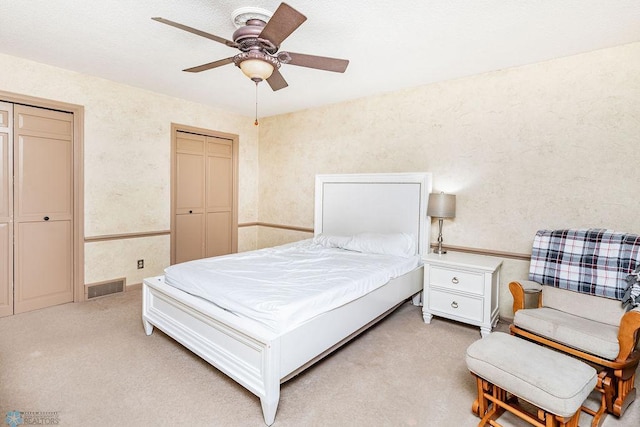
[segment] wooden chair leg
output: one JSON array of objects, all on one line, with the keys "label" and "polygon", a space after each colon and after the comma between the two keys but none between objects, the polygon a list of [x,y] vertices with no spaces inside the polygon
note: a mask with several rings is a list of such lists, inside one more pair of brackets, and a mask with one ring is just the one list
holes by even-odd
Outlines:
[{"label": "wooden chair leg", "polygon": [[488,408],[488,401],[485,396],[485,392],[488,392],[491,385],[485,380],[475,375],[474,376],[476,379],[476,383],[477,397],[472,406],[472,412],[480,418],[483,418]]},{"label": "wooden chair leg", "polygon": [[615,377],[611,371],[605,370],[606,376],[602,379],[602,385],[604,394],[606,409],[608,413],[614,413],[614,406],[616,391],[616,381]]},{"label": "wooden chair leg", "polygon": [[545,416],[545,422],[546,420],[545,427],[556,427],[557,425],[555,416],[554,416],[550,414],[547,416]]},{"label": "wooden chair leg", "polygon": [[635,373],[637,365],[627,369],[613,371],[617,381],[615,390],[616,396],[615,400],[610,411],[618,417],[622,416],[629,405],[635,400],[636,390],[634,386],[635,380]]},{"label": "wooden chair leg", "polygon": [[495,425],[494,421],[499,415],[497,410],[498,406],[496,405],[492,405],[491,409],[487,412],[481,420],[478,425],[478,427],[483,427],[487,425]]},{"label": "wooden chair leg", "polygon": [[608,386],[610,388],[611,379],[607,376],[607,372],[603,370],[598,375],[598,380],[595,389],[599,392],[601,396],[600,401],[600,405],[596,411],[593,410],[585,406],[581,406],[581,411],[585,412],[593,417],[592,420],[591,427],[600,427],[602,423],[606,417],[607,413],[607,401],[606,397],[605,386]]},{"label": "wooden chair leg", "polygon": [[484,395],[486,400],[486,396],[489,392],[492,397],[492,403],[488,409],[487,413],[482,417],[482,419],[478,425],[478,427],[482,427],[486,425],[495,426],[500,426],[500,424],[495,421],[498,418],[503,414],[505,410],[498,402],[505,402],[507,399],[507,392],[504,390],[486,381],[482,381],[485,383],[491,388],[491,390],[487,390],[487,394]]}]

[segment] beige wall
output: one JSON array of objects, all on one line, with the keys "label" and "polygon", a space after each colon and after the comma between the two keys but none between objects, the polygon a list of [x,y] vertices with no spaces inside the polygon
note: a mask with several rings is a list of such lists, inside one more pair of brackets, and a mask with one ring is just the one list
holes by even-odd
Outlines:
[{"label": "beige wall", "polygon": [[[0,55],[0,90],[84,106],[85,118],[84,138],[85,214],[85,236],[89,238],[97,236],[170,230],[170,130],[172,122],[240,135],[239,222],[257,222],[257,174],[258,164],[257,131],[251,119],[182,100],[6,55]],[[155,236],[143,238],[85,243],[85,283],[93,283],[125,276],[128,284],[141,283],[143,277],[160,274],[169,263],[169,236]],[[256,245],[256,227],[239,232],[239,250],[253,249]],[[136,259],[145,259],[145,269],[136,270]]]},{"label": "beige wall", "polygon": [[[326,173],[429,171],[433,173],[434,191],[454,192],[457,196],[457,217],[444,223],[444,241],[453,245],[519,253],[529,253],[533,235],[539,228],[600,227],[640,233],[639,199],[640,183],[640,42],[566,58],[439,83],[302,112],[263,119],[260,131],[260,221],[313,228],[313,182],[315,173]],[[501,311],[504,317],[510,315],[510,298],[506,289],[507,280],[527,274],[527,262],[506,261],[502,273]],[[258,246],[268,246],[283,239],[275,230],[259,234]]]},{"label": "beige wall", "polygon": [[[325,173],[429,171],[434,174],[434,191],[452,192],[458,196],[457,218],[444,223],[445,244],[528,254],[534,231],[544,227],[605,227],[640,233],[640,220],[637,212],[640,176],[638,140],[640,133],[640,42],[605,50],[401,91],[312,110],[262,119],[258,129],[251,119],[181,100],[10,56],[0,55],[0,90],[80,105],[85,107],[85,236],[94,236],[167,230],[169,226],[169,166],[170,126],[172,122],[240,134],[239,222],[261,222],[313,228],[314,174]],[[143,277],[160,273],[169,260],[169,236],[86,243],[85,248],[85,283],[91,283],[126,276],[128,283],[139,283]],[[308,237],[308,233],[249,226],[239,231],[239,251]],[[527,263],[507,260],[502,271],[501,314],[509,315],[510,303],[505,284],[509,279],[526,274]],[[135,270],[135,259],[145,258],[146,269]]]}]

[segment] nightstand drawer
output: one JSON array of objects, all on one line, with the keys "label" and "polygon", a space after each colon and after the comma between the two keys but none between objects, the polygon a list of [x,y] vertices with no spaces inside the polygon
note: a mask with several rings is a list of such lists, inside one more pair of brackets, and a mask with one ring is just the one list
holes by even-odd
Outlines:
[{"label": "nightstand drawer", "polygon": [[439,290],[431,289],[429,293],[428,308],[432,310],[451,315],[464,318],[482,323],[483,317],[483,299],[454,294]]},{"label": "nightstand drawer", "polygon": [[484,279],[482,274],[475,273],[432,266],[430,269],[430,285],[435,286],[462,291],[479,295],[484,295]]}]

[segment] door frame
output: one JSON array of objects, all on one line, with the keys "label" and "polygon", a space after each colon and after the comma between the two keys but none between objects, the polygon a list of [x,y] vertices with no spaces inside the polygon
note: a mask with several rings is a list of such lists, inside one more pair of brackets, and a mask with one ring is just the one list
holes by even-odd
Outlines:
[{"label": "door frame", "polygon": [[170,265],[175,264],[176,240],[176,215],[175,211],[176,193],[176,187],[175,183],[177,171],[176,169],[177,131],[231,140],[232,142],[232,163],[233,167],[232,178],[233,191],[232,192],[232,240],[231,244],[233,253],[237,252],[238,236],[238,176],[239,154],[239,135],[202,128],[187,125],[171,123],[170,181]]},{"label": "door frame", "polygon": [[72,244],[73,248],[73,276],[74,302],[80,302],[85,300],[84,284],[84,167],[83,147],[84,143],[84,106],[9,92],[0,90],[0,100],[7,102],[41,108],[73,113],[73,211],[74,219]]}]

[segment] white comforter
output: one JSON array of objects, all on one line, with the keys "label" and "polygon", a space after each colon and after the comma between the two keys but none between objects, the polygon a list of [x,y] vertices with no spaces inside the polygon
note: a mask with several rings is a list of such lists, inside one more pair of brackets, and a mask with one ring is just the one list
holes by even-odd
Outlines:
[{"label": "white comforter", "polygon": [[391,279],[411,271],[422,263],[419,255],[407,258],[393,255],[371,254],[315,245],[311,239],[295,243],[254,251],[192,261],[171,266],[165,269],[165,281],[170,285],[189,293],[203,298],[232,313],[256,320],[277,333],[285,332],[318,315],[348,303],[385,284]]}]

